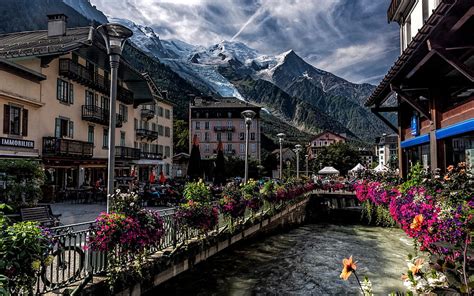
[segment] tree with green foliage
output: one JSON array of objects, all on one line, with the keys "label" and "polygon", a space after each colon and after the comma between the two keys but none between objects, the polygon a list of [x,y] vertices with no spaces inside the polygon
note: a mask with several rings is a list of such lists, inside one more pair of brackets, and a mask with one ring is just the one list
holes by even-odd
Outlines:
[{"label": "tree with green foliage", "polygon": [[277,169],[279,163],[278,160],[277,156],[275,154],[269,153],[264,159],[264,160],[262,163],[262,164],[264,168],[264,172],[265,176],[272,177],[272,171]]},{"label": "tree with green foliage", "polygon": [[0,189],[0,201],[3,201],[14,207],[31,206],[36,204],[42,197],[42,192],[41,187],[44,183],[45,175],[39,162],[35,160],[15,159],[5,159],[0,161],[0,173],[2,173],[1,179],[6,182],[6,189]]},{"label": "tree with green foliage", "polygon": [[316,173],[318,171],[323,167],[327,166],[331,166],[339,170],[344,176],[351,169],[359,163],[361,162],[361,157],[359,152],[357,148],[353,146],[348,143],[343,143],[339,142],[326,147],[321,148],[318,152],[315,159],[312,164],[313,164],[313,169]]},{"label": "tree with green foliage", "polygon": [[214,184],[219,185],[221,185],[225,183],[225,159],[223,149],[223,145],[221,141],[220,140],[218,145],[217,152],[217,156],[215,161],[214,176]]},{"label": "tree with green foliage", "polygon": [[183,120],[179,119],[175,119],[173,122],[173,140],[174,148],[173,150],[175,154],[182,153],[182,152],[187,153],[188,153],[189,149],[189,141],[188,143],[189,135],[189,127],[187,122]]},{"label": "tree with green foliage", "polygon": [[203,173],[199,147],[199,143],[196,134],[193,139],[193,145],[191,151],[190,158],[189,160],[187,173],[191,180],[197,180],[201,178],[202,178],[202,171]]}]

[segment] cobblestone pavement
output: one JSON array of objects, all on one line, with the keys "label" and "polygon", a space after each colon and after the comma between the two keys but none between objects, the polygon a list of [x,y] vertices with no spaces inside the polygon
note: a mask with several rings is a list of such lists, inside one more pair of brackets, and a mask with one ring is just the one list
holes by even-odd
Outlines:
[{"label": "cobblestone pavement", "polygon": [[[83,203],[56,203],[50,205],[54,214],[61,214],[60,220],[63,225],[73,224],[78,223],[92,221],[102,212],[106,211],[106,203],[81,204]],[[162,206],[158,207],[146,207],[150,209],[165,210],[172,210],[173,208],[169,207]]]}]

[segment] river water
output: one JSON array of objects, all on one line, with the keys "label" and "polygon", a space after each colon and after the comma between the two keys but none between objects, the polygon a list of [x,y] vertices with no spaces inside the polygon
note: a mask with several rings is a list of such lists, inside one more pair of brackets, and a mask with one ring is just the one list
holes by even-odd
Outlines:
[{"label": "river water", "polygon": [[198,264],[191,270],[182,274],[154,290],[150,295],[346,295],[358,294],[358,285],[353,275],[346,282],[339,278],[342,267],[342,258],[352,255],[357,262],[357,272],[361,280],[365,274],[372,280],[374,295],[386,295],[393,291],[405,291],[400,276],[406,270],[406,255],[413,251],[412,243],[401,230],[357,225],[331,225],[309,224],[287,232],[244,243],[216,255],[205,262]]}]

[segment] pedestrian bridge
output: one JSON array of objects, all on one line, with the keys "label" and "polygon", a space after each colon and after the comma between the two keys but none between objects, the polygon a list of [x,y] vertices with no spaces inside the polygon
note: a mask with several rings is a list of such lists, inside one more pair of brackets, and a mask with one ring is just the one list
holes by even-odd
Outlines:
[{"label": "pedestrian bridge", "polygon": [[[150,276],[138,283],[133,281],[122,283],[124,288],[116,295],[140,295],[150,290],[212,256],[228,248],[253,237],[265,235],[300,225],[311,220],[323,221],[334,216],[340,216],[340,211],[357,212],[360,220],[360,213],[355,193],[343,191],[335,191],[331,192],[319,190],[310,192],[299,198],[297,202],[278,209],[268,209],[245,219],[234,227],[232,233],[222,222],[218,228],[203,237],[187,229],[174,229],[174,222],[173,213],[164,213],[165,228],[166,234],[160,246],[154,250],[149,260],[149,265],[143,267]],[[57,274],[56,278],[59,282],[52,286],[47,286],[38,278],[36,293],[40,295],[50,293],[63,293],[80,287],[83,295],[95,295],[106,294],[108,290],[104,274],[106,269],[106,254],[91,251],[86,249],[87,237],[91,234],[89,227],[93,222],[64,226],[52,230],[59,234],[58,238],[64,246],[73,245],[84,249],[84,258],[68,263],[76,265],[64,270],[70,272],[80,267],[79,273],[71,280],[67,274]],[[64,282],[59,281],[64,278]]]}]

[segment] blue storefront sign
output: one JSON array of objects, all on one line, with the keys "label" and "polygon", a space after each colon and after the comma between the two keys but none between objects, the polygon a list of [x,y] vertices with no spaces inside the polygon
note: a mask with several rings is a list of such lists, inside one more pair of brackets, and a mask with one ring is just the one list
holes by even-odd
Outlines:
[{"label": "blue storefront sign", "polygon": [[411,135],[414,136],[418,136],[419,134],[419,117],[417,113],[414,113],[411,119]]}]

